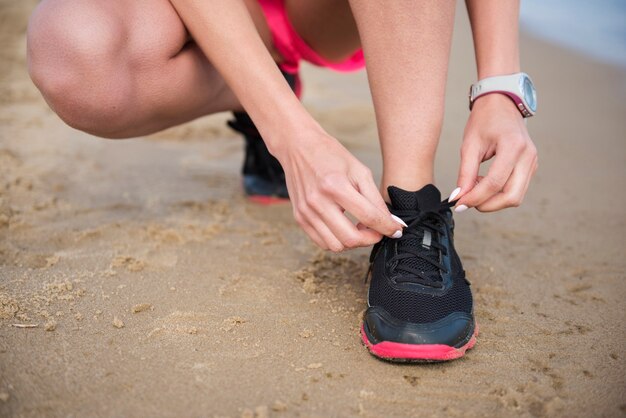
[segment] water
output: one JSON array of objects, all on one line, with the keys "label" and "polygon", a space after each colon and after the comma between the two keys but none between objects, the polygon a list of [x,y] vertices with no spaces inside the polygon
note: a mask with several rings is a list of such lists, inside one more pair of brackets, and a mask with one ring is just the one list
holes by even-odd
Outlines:
[{"label": "water", "polygon": [[521,0],[521,28],[530,34],[583,53],[596,59],[626,68],[626,0]]}]

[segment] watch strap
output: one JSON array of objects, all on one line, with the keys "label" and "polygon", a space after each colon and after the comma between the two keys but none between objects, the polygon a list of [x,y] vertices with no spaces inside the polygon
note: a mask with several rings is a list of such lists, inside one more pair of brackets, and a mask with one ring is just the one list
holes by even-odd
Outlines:
[{"label": "watch strap", "polygon": [[514,74],[501,76],[487,77],[474,84],[470,87],[469,98],[469,106],[471,110],[476,99],[485,95],[495,93],[503,94],[510,98],[524,117],[530,117],[532,114],[527,107],[522,98],[519,83],[520,78],[525,74],[522,73],[516,73]]}]

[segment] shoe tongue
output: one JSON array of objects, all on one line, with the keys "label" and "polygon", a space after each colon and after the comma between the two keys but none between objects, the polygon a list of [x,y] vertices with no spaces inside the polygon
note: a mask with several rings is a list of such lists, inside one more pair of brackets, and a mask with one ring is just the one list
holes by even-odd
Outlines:
[{"label": "shoe tongue", "polygon": [[[392,186],[388,186],[388,192],[392,205],[392,209],[400,210],[417,210],[421,212],[436,212],[440,206],[441,199],[441,195],[438,189],[434,185],[430,184],[417,191],[413,192],[408,191]],[[398,243],[397,250],[400,252],[413,249],[420,249],[424,255],[432,259],[437,259],[439,255],[437,251],[430,244],[433,238],[430,231],[426,232],[421,228],[415,228],[410,236]],[[424,274],[431,277],[433,281],[440,281],[439,276],[439,270],[430,263],[419,257],[402,258],[398,264],[408,268],[420,271]]]},{"label": "shoe tongue", "polygon": [[389,186],[387,190],[391,201],[392,207],[399,210],[418,210],[425,212],[436,211],[441,202],[441,193],[434,185],[428,184],[418,191],[412,192],[404,190],[394,186]]}]

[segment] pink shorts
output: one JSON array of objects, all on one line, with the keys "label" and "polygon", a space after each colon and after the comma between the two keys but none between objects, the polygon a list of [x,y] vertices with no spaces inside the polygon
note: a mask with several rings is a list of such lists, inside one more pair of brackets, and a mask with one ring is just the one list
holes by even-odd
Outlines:
[{"label": "pink shorts", "polygon": [[299,35],[295,30],[289,20],[285,9],[284,0],[258,0],[261,7],[264,13],[273,37],[274,46],[284,59],[280,66],[282,70],[288,73],[294,74],[298,73],[300,61],[305,60],[315,65],[332,69],[336,71],[344,72],[355,71],[361,69],[365,66],[365,62],[362,49],[357,50],[351,57],[340,63],[330,62],[322,57],[307,44]]}]

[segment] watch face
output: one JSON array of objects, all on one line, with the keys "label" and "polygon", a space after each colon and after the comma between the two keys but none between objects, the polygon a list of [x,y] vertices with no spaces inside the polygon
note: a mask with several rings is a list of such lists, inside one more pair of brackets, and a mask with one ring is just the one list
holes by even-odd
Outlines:
[{"label": "watch face", "polygon": [[533,84],[531,80],[527,75],[523,75],[521,79],[521,86],[525,101],[528,106],[533,113],[536,113],[537,103],[536,91]]}]

